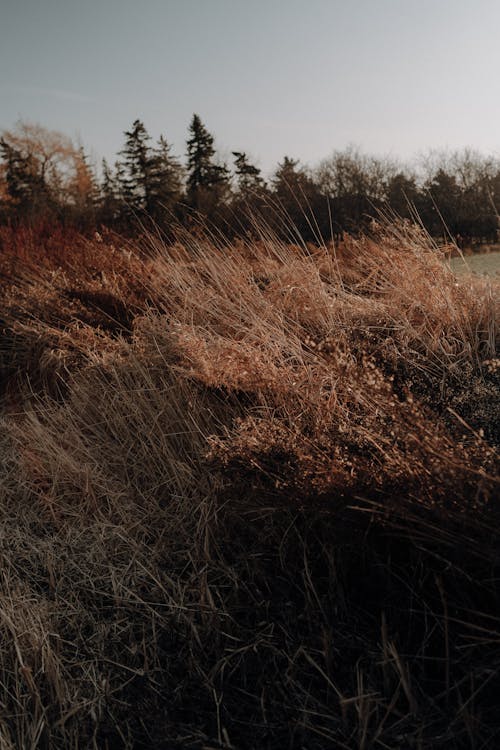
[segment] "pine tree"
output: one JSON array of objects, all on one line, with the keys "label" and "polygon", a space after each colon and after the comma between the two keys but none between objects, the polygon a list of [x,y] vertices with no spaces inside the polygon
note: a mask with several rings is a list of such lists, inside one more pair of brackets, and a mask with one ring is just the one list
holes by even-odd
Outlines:
[{"label": "pine tree", "polygon": [[454,174],[448,173],[444,168],[440,167],[430,180],[428,180],[424,186],[427,192],[423,207],[425,225],[433,236],[456,234],[459,229],[459,220],[461,213],[463,197],[463,192]]},{"label": "pine tree", "polygon": [[215,153],[213,136],[206,129],[198,115],[194,113],[189,129],[190,137],[187,142],[187,152],[188,160],[187,164],[188,174],[188,180],[187,182],[189,194],[193,194],[198,188],[209,186],[211,181],[212,160]]},{"label": "pine tree", "polygon": [[328,234],[323,215],[325,204],[325,197],[321,193],[318,186],[309,175],[305,169],[299,166],[299,161],[285,156],[282,162],[278,164],[272,183],[274,195],[283,215],[290,227],[290,236],[299,237],[303,240],[310,240],[314,241],[318,239],[317,224],[324,237]]},{"label": "pine tree", "polygon": [[126,214],[130,216],[134,201],[134,187],[128,176],[125,164],[117,158],[114,164],[114,183],[116,187],[116,195],[122,207],[121,212],[124,216]]},{"label": "pine tree", "polygon": [[266,186],[261,175],[261,170],[250,163],[245,152],[241,152],[233,151],[235,171],[237,178],[238,187],[241,193],[248,193],[254,191],[258,191]]},{"label": "pine tree", "polygon": [[187,166],[188,176],[187,183],[189,203],[194,207],[209,213],[225,196],[229,183],[229,172],[226,165],[220,165],[215,162],[214,138],[208,131],[197,114],[194,114],[189,128],[190,137],[187,142]]},{"label": "pine tree", "polygon": [[251,164],[245,152],[233,151],[234,161],[234,172],[236,184],[236,189],[233,194],[231,202],[231,209],[230,224],[236,234],[250,232],[262,222],[270,226],[269,215],[269,191],[259,168]]},{"label": "pine tree", "polygon": [[272,182],[274,190],[278,197],[285,198],[295,191],[300,184],[303,173],[298,167],[299,161],[285,155],[283,162],[279,163]]},{"label": "pine tree", "polygon": [[116,181],[119,187],[119,195],[124,205],[123,216],[131,220],[134,214],[143,213],[150,219],[161,224],[170,218],[175,205],[180,199],[182,192],[182,169],[177,159],[170,153],[171,147],[162,135],[154,149],[150,144],[150,137],[144,125],[140,120],[135,120],[131,130],[125,132],[126,139],[125,148],[120,152],[121,160],[116,163]]},{"label": "pine tree", "polygon": [[171,147],[163,135],[159,138],[156,148],[151,152],[149,168],[150,173],[149,186],[149,206],[151,215],[156,221],[169,220],[176,205],[180,200],[182,193],[182,168],[179,162],[171,153]]},{"label": "pine tree", "polygon": [[399,171],[388,180],[386,193],[388,204],[399,217],[406,218],[413,218],[419,207],[420,194],[414,177]]},{"label": "pine tree", "polygon": [[126,140],[124,149],[119,153],[123,158],[118,171],[122,197],[133,211],[146,211],[150,210],[151,159],[151,150],[149,145],[150,137],[143,123],[138,119],[134,121],[131,131],[125,131]]},{"label": "pine tree", "polygon": [[105,224],[112,224],[119,219],[123,209],[123,204],[120,193],[120,185],[115,174],[113,172],[106,159],[102,159],[102,179],[100,187],[100,201],[99,212],[100,220]]},{"label": "pine tree", "polygon": [[46,208],[51,202],[50,192],[43,176],[39,171],[37,162],[31,154],[23,154],[20,150],[15,148],[2,138],[0,144],[0,150],[5,163],[5,179],[8,193],[13,205],[18,213],[32,215]]}]

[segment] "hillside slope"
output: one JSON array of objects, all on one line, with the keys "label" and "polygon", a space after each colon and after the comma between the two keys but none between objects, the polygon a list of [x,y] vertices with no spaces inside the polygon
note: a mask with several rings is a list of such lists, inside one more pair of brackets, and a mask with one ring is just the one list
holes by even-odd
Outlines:
[{"label": "hillside slope", "polygon": [[283,748],[492,747],[500,732],[496,699],[500,685],[498,598],[498,487],[499,361],[496,357],[498,280],[453,275],[424,235],[409,225],[394,225],[336,247],[290,247],[266,235],[228,247],[218,239],[185,234],[169,248],[151,236],[134,248],[114,236],[41,238],[4,231],[0,261],[4,292],[0,354],[2,377],[1,551],[3,584],[0,595],[1,671],[0,746],[7,748]]}]

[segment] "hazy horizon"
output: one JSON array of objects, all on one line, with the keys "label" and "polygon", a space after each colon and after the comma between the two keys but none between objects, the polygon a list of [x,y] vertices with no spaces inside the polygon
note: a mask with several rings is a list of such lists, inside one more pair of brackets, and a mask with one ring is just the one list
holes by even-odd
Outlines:
[{"label": "hazy horizon", "polygon": [[189,0],[182,2],[149,0],[140,6],[128,0],[89,0],[85,5],[70,1],[3,0],[0,7],[0,92],[2,99],[0,129],[13,127],[18,119],[29,120],[80,139],[95,161],[113,158],[123,145],[123,132],[139,117],[155,139],[163,132],[177,156],[184,158],[188,125],[194,111],[200,114],[223,157],[233,150],[244,150],[268,173],[286,154],[312,166],[335,150],[354,144],[364,151],[405,160],[430,149],[458,149],[470,147],[495,156],[500,152],[500,137],[497,132],[500,104],[489,85],[500,59],[496,36],[500,20],[500,6],[488,0],[471,4],[463,0],[435,2],[359,1],[350,4],[313,0],[306,6],[297,0],[244,3],[237,0]]}]

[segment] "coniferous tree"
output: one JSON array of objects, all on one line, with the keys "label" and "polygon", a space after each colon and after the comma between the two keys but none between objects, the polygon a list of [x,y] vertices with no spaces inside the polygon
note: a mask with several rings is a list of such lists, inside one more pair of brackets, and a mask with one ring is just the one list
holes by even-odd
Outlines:
[{"label": "coniferous tree", "polygon": [[121,216],[130,218],[133,214],[134,196],[134,186],[129,177],[124,163],[119,159],[117,159],[114,164],[114,180],[116,187],[116,197],[117,195],[121,207],[120,212]]},{"label": "coniferous tree", "polygon": [[254,228],[262,222],[269,224],[268,209],[269,192],[266,184],[261,175],[261,170],[250,162],[245,152],[233,151],[234,161],[234,173],[236,186],[231,203],[231,224],[235,233],[246,232]]},{"label": "coniferous tree", "polygon": [[303,240],[318,240],[318,231],[327,237],[329,230],[325,214],[326,201],[318,186],[304,168],[299,166],[299,161],[286,156],[279,165],[272,180],[273,192],[279,206],[281,215],[278,219],[278,225],[284,221],[288,226],[292,237],[299,237]]},{"label": "coniferous tree", "polygon": [[208,131],[203,124],[199,116],[194,113],[189,129],[190,137],[187,142],[187,152],[188,160],[187,164],[188,174],[187,186],[190,194],[194,193],[199,187],[206,187],[210,185],[213,165],[213,158],[215,153],[213,136]]},{"label": "coniferous tree", "polygon": [[126,140],[124,149],[119,153],[122,158],[118,172],[118,178],[120,182],[122,197],[132,211],[149,211],[151,207],[151,176],[152,168],[150,148],[149,143],[150,137],[143,123],[138,119],[134,121],[131,131],[125,131]]},{"label": "coniferous tree", "polygon": [[121,198],[121,187],[116,175],[113,172],[106,159],[102,159],[102,179],[100,187],[100,198],[99,215],[100,221],[104,224],[113,224],[119,219],[123,209],[123,204]]},{"label": "coniferous tree", "polygon": [[462,192],[455,175],[447,172],[444,168],[440,167],[430,180],[425,183],[424,188],[426,195],[423,205],[425,226],[433,236],[442,236],[447,237],[456,235],[459,230],[459,217],[461,213]]},{"label": "coniferous tree", "polygon": [[199,116],[194,113],[189,129],[190,137],[187,142],[187,176],[188,200],[191,206],[209,215],[226,196],[229,184],[229,173],[226,165],[217,164],[214,159],[215,155],[214,139],[203,124]]},{"label": "coniferous tree", "polygon": [[303,169],[299,168],[299,160],[285,156],[282,162],[279,163],[271,183],[277,196],[285,201],[289,198],[291,194],[298,199],[301,189],[308,183],[308,179]]},{"label": "coniferous tree", "polygon": [[0,142],[0,148],[5,166],[5,179],[7,192],[12,202],[12,206],[19,215],[32,218],[36,214],[52,206],[50,191],[43,176],[40,172],[36,161],[31,153],[24,154],[21,150],[14,147],[2,138]]},{"label": "coniferous tree", "polygon": [[249,162],[248,158],[245,152],[241,152],[233,151],[235,171],[239,191],[246,194],[254,191],[258,191],[266,186],[261,174],[261,170]]},{"label": "coniferous tree", "polygon": [[171,147],[162,135],[155,149],[150,144],[151,139],[144,125],[140,120],[135,120],[131,130],[125,132],[126,140],[125,147],[120,153],[122,160],[116,164],[116,179],[119,186],[120,197],[124,205],[122,213],[130,221],[134,214],[140,213],[162,225],[171,218],[175,205],[180,199],[182,192],[182,170],[178,161],[171,153]]},{"label": "coniferous tree", "polygon": [[391,177],[387,184],[387,202],[398,217],[412,219],[419,213],[421,201],[421,195],[417,185],[415,177],[406,174],[400,171]]},{"label": "coniferous tree", "polygon": [[149,169],[150,171],[149,194],[150,211],[153,218],[161,223],[171,219],[176,205],[180,201],[182,194],[182,168],[179,161],[171,154],[171,147],[163,135],[159,138],[156,148],[151,152]]}]

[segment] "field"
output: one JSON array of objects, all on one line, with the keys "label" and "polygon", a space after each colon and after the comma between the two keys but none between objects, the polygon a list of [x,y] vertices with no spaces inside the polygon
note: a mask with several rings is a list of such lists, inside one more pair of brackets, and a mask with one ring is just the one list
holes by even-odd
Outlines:
[{"label": "field", "polygon": [[470,272],[495,276],[500,274],[500,251],[475,254],[475,255],[453,258],[451,261],[451,268],[457,273],[465,273]]},{"label": "field", "polygon": [[0,748],[256,750],[346,748],[494,748],[500,740],[500,677],[498,447],[500,361],[496,358],[499,281],[493,277],[454,274],[421,231],[405,224],[374,228],[372,235],[331,246],[286,245],[264,231],[253,240],[227,245],[221,237],[183,232],[169,247],[153,234],[132,243],[110,233],[90,239],[58,230],[1,229],[0,265],[3,290],[0,359],[2,382],[0,666]]}]

